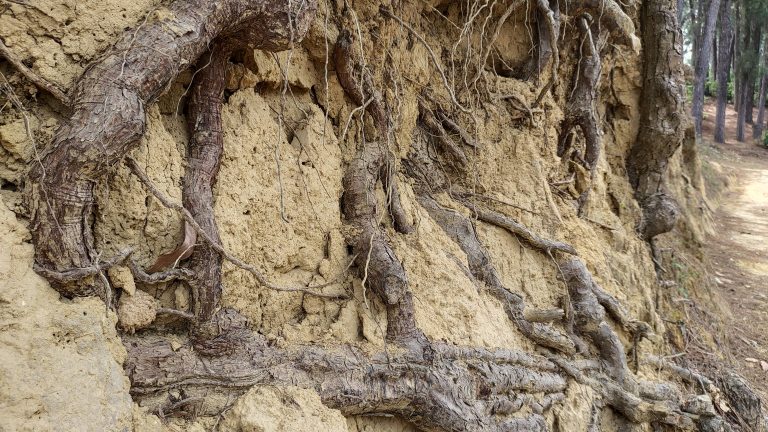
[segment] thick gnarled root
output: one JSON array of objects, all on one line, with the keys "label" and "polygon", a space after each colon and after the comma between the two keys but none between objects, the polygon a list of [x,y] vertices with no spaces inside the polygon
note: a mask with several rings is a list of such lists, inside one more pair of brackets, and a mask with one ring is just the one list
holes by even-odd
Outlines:
[{"label": "thick gnarled root", "polygon": [[260,335],[245,332],[237,349],[225,357],[203,358],[188,346],[174,348],[169,341],[154,336],[129,340],[129,361],[126,368],[132,383],[132,395],[143,404],[175,405],[169,395],[182,392],[186,400],[204,396],[206,401],[202,414],[217,414],[227,406],[220,402],[233,399],[254,385],[296,385],[317,390],[324,404],[347,415],[383,414],[400,416],[426,431],[547,431],[547,425],[543,416],[553,404],[561,400],[567,384],[558,367],[542,357],[512,351],[465,349],[439,344],[429,344],[430,358],[415,359],[407,354],[383,353],[368,355],[352,347],[327,348],[305,347],[283,350],[268,346]]},{"label": "thick gnarled root", "polygon": [[[137,145],[146,128],[145,108],[160,96],[180,72],[191,64],[218,38],[230,38],[252,48],[276,51],[290,47],[305,34],[314,16],[316,5],[314,1],[290,3],[266,0],[260,1],[232,0],[186,0],[173,2],[163,13],[154,16],[134,31],[127,31],[97,63],[88,68],[75,84],[70,95],[72,113],[68,120],[58,128],[48,151],[30,172],[26,195],[31,214],[37,266],[58,272],[92,267],[98,256],[94,248],[92,231],[94,184]],[[66,297],[100,294],[105,299],[108,288],[101,278],[91,278],[75,283],[64,283],[53,280],[51,285]],[[161,55],[147,55],[147,47],[165,54]]]},{"label": "thick gnarled root", "polygon": [[[402,343],[417,348],[422,342],[424,337],[416,325],[412,299],[405,270],[389,244],[384,231],[380,227],[380,217],[376,200],[375,188],[379,180],[392,176],[389,166],[392,155],[377,142],[369,142],[361,149],[356,158],[351,161],[343,180],[344,189],[343,206],[344,215],[349,226],[347,237],[356,257],[355,261],[365,289],[369,288],[381,298],[387,308],[387,339],[392,342]],[[410,231],[398,198],[389,200],[390,207],[396,206],[391,214],[401,216],[393,218],[395,228],[402,233]],[[398,194],[391,179],[383,182],[390,185],[389,192],[392,196]]]}]

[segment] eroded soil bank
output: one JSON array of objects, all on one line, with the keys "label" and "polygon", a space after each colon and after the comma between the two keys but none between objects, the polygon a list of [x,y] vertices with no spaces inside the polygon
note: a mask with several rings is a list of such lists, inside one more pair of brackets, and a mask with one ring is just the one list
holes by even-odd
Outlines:
[{"label": "eroded soil bank", "polygon": [[[355,257],[347,240],[351,232],[342,210],[345,174],[376,127],[344,90],[330,56],[343,30],[354,29],[356,56],[387,103],[393,128],[385,147],[392,153],[404,218],[414,229],[399,233],[384,204],[375,208],[376,225],[407,273],[417,327],[433,342],[537,354],[536,344],[510,320],[504,305],[475,275],[470,255],[437,220],[435,209],[465,221],[495,269],[499,284],[523,298],[528,310],[557,310],[569,304],[569,290],[555,259],[497,224],[481,221],[449,188],[424,202],[424,182],[406,168],[415,161],[430,163],[431,171],[470,192],[471,200],[517,221],[539,235],[570,244],[603,291],[622,304],[633,323],[641,322],[651,330],[640,340],[613,316],[604,323],[620,343],[634,375],[647,382],[672,382],[688,396],[699,389],[642,360],[645,355],[678,355],[688,334],[677,325],[687,313],[674,301],[682,291],[708,309],[719,304],[702,274],[687,277],[657,276],[649,245],[636,231],[642,212],[627,174],[626,161],[639,132],[643,63],[637,34],[622,40],[594,21],[595,38],[589,41],[586,16],[566,21],[556,60],[560,68],[540,70],[541,79],[523,79],[512,72],[526,68],[534,47],[535,10],[512,14],[498,29],[492,50],[486,51],[492,27],[506,12],[498,3],[433,1],[398,5],[397,16],[407,27],[381,12],[378,1],[344,3],[321,1],[304,40],[291,51],[274,55],[254,49],[236,53],[227,64],[222,123],[224,147],[213,206],[223,246],[279,285],[321,285],[330,299],[268,289],[252,275],[226,262],[223,269],[223,306],[235,308],[248,320],[247,328],[271,348],[289,350],[309,346],[369,353],[396,349],[386,342],[387,307],[365,284],[366,278],[346,269]],[[170,391],[161,404],[131,396],[123,341],[166,335],[174,352],[187,349],[184,320],[155,314],[158,308],[189,310],[192,294],[185,283],[142,284],[123,266],[106,274],[119,299],[113,312],[96,298],[65,300],[33,271],[30,213],[22,203],[26,172],[40,164],[40,155],[69,110],[18,74],[5,60],[0,69],[21,105],[0,105],[0,380],[0,426],[10,430],[118,430],[410,432],[416,427],[396,416],[344,414],[323,404],[317,390],[289,385],[255,387],[232,399]],[[0,5],[0,37],[12,52],[42,77],[65,90],[126,30],[167,19],[167,1],[35,1]],[[143,269],[182,241],[183,217],[164,206],[121,162],[96,187],[92,225],[96,250],[106,258],[130,245],[134,258]],[[180,203],[188,140],[185,108],[194,72],[183,71],[147,113],[146,132],[130,155],[161,193]],[[702,245],[711,226],[696,143],[688,139],[670,160],[665,184],[680,203],[682,217],[673,231],[658,237],[664,268],[681,256],[694,268],[701,265]],[[626,419],[600,403],[601,397],[593,387],[563,375],[563,389],[545,406],[521,390],[519,417],[534,415],[547,430],[585,431],[598,420],[606,432],[620,429]],[[594,119],[603,147],[586,149],[585,131],[566,134],[572,151],[563,157],[560,147],[574,82],[582,77],[584,46],[598,50],[601,64],[593,71]],[[620,7],[627,20],[622,25],[639,29],[641,3]],[[455,107],[445,83],[464,89],[467,106]],[[429,110],[451,117],[435,133]],[[384,188],[378,183],[369,203],[388,203]],[[568,332],[568,322],[555,318],[556,331]],[[579,156],[588,152],[595,158],[587,163]]]}]

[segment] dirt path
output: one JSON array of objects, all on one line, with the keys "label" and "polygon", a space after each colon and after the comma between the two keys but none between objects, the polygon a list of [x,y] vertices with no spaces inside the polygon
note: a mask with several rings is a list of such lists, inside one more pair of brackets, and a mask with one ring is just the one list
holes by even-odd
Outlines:
[{"label": "dirt path", "polygon": [[[768,150],[751,143],[739,143],[735,141],[735,113],[729,110],[727,118],[726,143],[715,145],[723,154],[717,161],[732,179],[734,187],[722,197],[715,219],[716,234],[710,239],[709,252],[711,271],[721,295],[727,302],[732,314],[728,324],[728,348],[736,366],[754,385],[755,389],[761,392],[764,400],[768,400]],[[704,134],[711,133],[714,108],[708,105]]]}]

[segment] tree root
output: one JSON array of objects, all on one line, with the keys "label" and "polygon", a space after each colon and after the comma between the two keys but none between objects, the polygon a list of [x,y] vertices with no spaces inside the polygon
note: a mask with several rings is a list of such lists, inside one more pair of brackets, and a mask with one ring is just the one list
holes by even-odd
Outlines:
[{"label": "tree root", "polygon": [[467,256],[470,272],[477,280],[485,284],[488,289],[489,293],[501,301],[508,316],[525,336],[543,346],[549,347],[561,352],[571,354],[575,352],[574,345],[569,338],[550,327],[539,322],[531,322],[526,319],[524,313],[525,306],[522,297],[508,290],[502,283],[491,261],[490,255],[480,242],[471,221],[466,217],[457,212],[444,208],[427,195],[419,195],[417,199],[422,206],[449,237],[457,243]]},{"label": "tree root", "polygon": [[468,166],[469,162],[463,150],[446,131],[442,122],[438,121],[434,113],[425,105],[425,101],[419,101],[420,121],[433,141],[438,143],[440,149],[449,156],[451,164],[455,167],[458,172],[462,171]]},{"label": "tree root", "polygon": [[383,97],[375,88],[371,77],[367,70],[360,66],[360,62],[355,59],[352,36],[349,30],[343,29],[336,42],[333,55],[337,78],[345,92],[357,106],[366,106],[365,110],[372,115],[376,126],[381,135],[379,139],[386,140],[389,129],[389,121]]},{"label": "tree root", "polygon": [[[344,191],[343,208],[345,218],[350,228],[347,237],[357,257],[355,261],[364,285],[364,290],[368,286],[380,297],[387,307],[387,340],[408,345],[421,345],[424,338],[422,333],[416,326],[412,295],[409,290],[406,273],[386,239],[386,235],[379,227],[377,206],[375,202],[375,189],[378,181],[390,175],[388,162],[392,155],[375,142],[368,142],[360,151],[357,157],[350,162],[343,180]],[[403,225],[404,221],[394,224],[396,229],[401,232],[410,231],[410,225]],[[399,208],[391,213],[404,215],[403,209]],[[390,207],[399,203],[399,199],[390,200]],[[391,196],[397,196],[397,191],[392,189]]]},{"label": "tree root", "polygon": [[511,77],[527,81],[538,79],[544,69],[551,64],[551,74],[549,81],[556,82],[559,65],[559,57],[557,41],[560,34],[560,11],[558,2],[554,0],[534,0],[536,11],[537,39],[538,43],[534,46],[534,53],[526,63],[520,67],[512,70],[502,69],[498,72],[502,76]]},{"label": "tree root", "polygon": [[222,291],[221,273],[222,257],[216,250],[211,247],[211,243],[221,244],[213,209],[214,202],[212,189],[215,184],[223,151],[223,143],[221,111],[224,96],[226,67],[233,47],[224,41],[212,46],[210,58],[198,67],[190,98],[187,104],[187,119],[189,138],[187,157],[188,163],[183,181],[182,194],[183,205],[189,212],[205,233],[212,241],[195,248],[191,255],[190,267],[195,277],[190,282],[196,319],[200,323],[209,321],[220,306]]},{"label": "tree root", "polygon": [[[252,48],[275,51],[288,48],[303,36],[314,16],[316,5],[314,1],[288,3],[266,0],[257,1],[237,0],[185,0],[171,3],[165,12],[156,16],[135,30],[126,32],[98,62],[90,66],[78,80],[71,92],[72,115],[56,132],[51,146],[38,165],[32,167],[27,184],[26,196],[32,220],[31,228],[38,267],[56,271],[90,267],[96,255],[91,230],[94,184],[137,145],[146,128],[146,107],[157,99],[181,71],[198,58],[217,37],[235,39]],[[103,282],[87,281],[75,284],[54,281],[51,285],[67,297],[102,293],[107,289]],[[146,47],[162,52],[163,56],[147,56]]]},{"label": "tree root", "polygon": [[567,137],[574,127],[579,127],[584,135],[585,139],[584,164],[585,168],[591,171],[595,169],[602,147],[601,136],[598,126],[595,106],[597,86],[600,76],[600,57],[589,26],[588,18],[582,17],[577,20],[578,28],[582,35],[581,52],[576,76],[570,96],[566,105],[564,125],[561,130],[557,156],[563,156],[568,149]]},{"label": "tree root", "polygon": [[[595,107],[597,86],[600,76],[601,63],[598,49],[589,26],[590,17],[586,15],[577,19],[577,26],[583,38],[580,47],[580,56],[575,79],[565,110],[565,118],[561,129],[557,154],[562,158],[570,148],[574,139],[573,129],[578,126],[584,137],[584,156],[574,150],[570,158],[581,162],[585,168],[593,178],[602,147],[602,139]],[[588,185],[578,198],[578,207],[580,215],[588,198],[590,188]]]},{"label": "tree root", "polygon": [[[185,398],[206,396],[205,409],[217,412],[223,408],[216,403],[224,398],[211,396],[224,394],[229,401],[253,385],[296,385],[317,390],[324,405],[341,410],[343,415],[387,414],[400,416],[426,431],[547,431],[547,426],[542,414],[563,397],[567,382],[546,359],[510,351],[467,350],[443,344],[431,344],[427,351],[435,354],[429,358],[415,359],[408,354],[381,353],[369,356],[351,346],[328,349],[307,346],[284,350],[268,346],[259,334],[243,333],[244,338],[236,350],[226,357],[202,358],[186,345],[174,350],[168,341],[157,337],[127,338],[129,360],[126,368],[132,383],[131,393],[143,404],[152,403],[169,404],[167,394],[182,393]],[[513,416],[526,405],[529,413],[519,417]]]},{"label": "tree root", "polygon": [[461,202],[474,213],[477,217],[481,221],[495,225],[508,231],[524,241],[526,243],[536,249],[547,254],[552,254],[552,252],[561,252],[573,255],[578,255],[577,251],[569,244],[557,241],[546,239],[539,236],[520,223],[509,217],[495,211],[478,207],[466,200]]},{"label": "tree root", "polygon": [[20,73],[37,87],[45,91],[55,98],[63,105],[68,107],[70,103],[69,97],[60,89],[55,85],[42,77],[29,68],[6,46],[2,40],[0,40],[0,56],[6,60]]},{"label": "tree root", "polygon": [[578,16],[585,12],[590,12],[592,16],[597,17],[601,24],[605,26],[614,36],[618,42],[633,49],[635,52],[639,52],[640,42],[635,34],[635,27],[633,21],[622,9],[618,2],[611,0],[568,0],[567,6],[569,13],[573,16]]}]

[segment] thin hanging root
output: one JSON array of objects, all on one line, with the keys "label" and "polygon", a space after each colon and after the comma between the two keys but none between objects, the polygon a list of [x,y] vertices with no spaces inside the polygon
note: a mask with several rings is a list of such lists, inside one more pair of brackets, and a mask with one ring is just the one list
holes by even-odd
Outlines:
[{"label": "thin hanging root", "polygon": [[[377,91],[373,85],[372,79],[366,70],[360,67],[355,58],[351,31],[343,29],[336,42],[333,55],[337,78],[345,92],[358,107],[364,107],[372,115],[382,140],[386,140],[389,132],[389,126],[387,112],[382,95]],[[355,76],[362,76],[362,86]],[[360,73],[356,73],[355,69],[360,69]]]},{"label": "thin hanging root", "polygon": [[463,128],[454,121],[447,115],[440,110],[437,111],[437,116],[440,120],[442,125],[445,129],[458,135],[462,140],[465,144],[473,148],[477,148],[478,145],[469,133]]},{"label": "thin hanging root", "polygon": [[17,71],[39,88],[47,92],[59,101],[59,102],[68,107],[70,103],[69,97],[60,89],[55,85],[42,77],[30,69],[6,46],[2,40],[0,40],[0,57],[5,58]]},{"label": "thin hanging root", "polygon": [[320,289],[338,282],[338,280],[346,271],[341,274],[329,282],[324,284],[305,287],[284,287],[276,285],[268,281],[264,275],[256,269],[256,267],[241,260],[233,255],[220,244],[214,241],[195,220],[189,211],[182,206],[171,201],[161,192],[157,188],[138,165],[136,161],[131,158],[126,158],[125,162],[127,166],[131,171],[141,182],[165,207],[179,212],[190,225],[194,228],[198,235],[225,259],[234,265],[252,274],[262,286],[273,290],[287,292],[299,292],[318,297],[334,299],[347,299],[347,295],[329,294],[318,292],[313,290]]},{"label": "thin hanging root", "polygon": [[419,40],[422,44],[426,48],[435,67],[438,71],[442,79],[443,85],[449,95],[450,95],[452,103],[463,112],[468,113],[472,113],[469,109],[463,106],[457,99],[455,93],[451,87],[436,55],[424,38],[412,27],[406,23],[400,18],[392,13],[388,8],[382,5],[379,10],[382,15],[393,19],[406,29]]},{"label": "thin hanging root", "polygon": [[[379,180],[386,177],[389,172],[387,163],[391,155],[376,142],[368,142],[350,163],[343,180],[344,191],[343,208],[345,218],[351,229],[348,236],[348,240],[357,256],[357,266],[368,287],[381,298],[387,308],[387,340],[405,345],[417,352],[423,350],[426,339],[416,325],[412,294],[409,290],[405,270],[387,241],[385,233],[379,226],[375,196],[375,189]],[[394,202],[400,203],[399,198],[390,200],[390,206]]]},{"label": "thin hanging root", "polygon": [[575,354],[575,347],[573,341],[553,328],[539,322],[531,322],[525,318],[525,306],[523,298],[510,291],[503,285],[491,260],[490,255],[480,242],[470,219],[452,210],[443,208],[433,199],[426,195],[419,195],[417,199],[435,221],[451,239],[457,243],[467,256],[470,272],[474,278],[485,284],[491,294],[501,302],[507,315],[515,324],[521,333],[531,340],[539,344],[567,354]]},{"label": "thin hanging root", "polygon": [[526,227],[513,219],[495,211],[481,208],[466,200],[461,202],[474,213],[479,220],[495,225],[508,231],[524,241],[531,246],[547,254],[554,252],[561,252],[573,255],[578,255],[577,251],[570,245],[566,243],[542,238],[531,231]]},{"label": "thin hanging root", "polygon": [[500,35],[503,26],[509,17],[520,8],[526,4],[527,0],[516,0],[511,3],[496,23],[491,38],[485,44],[485,49],[480,58],[478,70],[474,79],[473,78],[473,83],[478,81],[488,60],[492,48],[495,42]]},{"label": "thin hanging root", "polygon": [[448,154],[454,164],[460,170],[465,168],[469,162],[464,152],[458,144],[454,141],[452,137],[447,134],[442,124],[437,119],[432,111],[420,100],[419,104],[421,124],[426,128],[431,137],[434,137],[444,152]]}]

